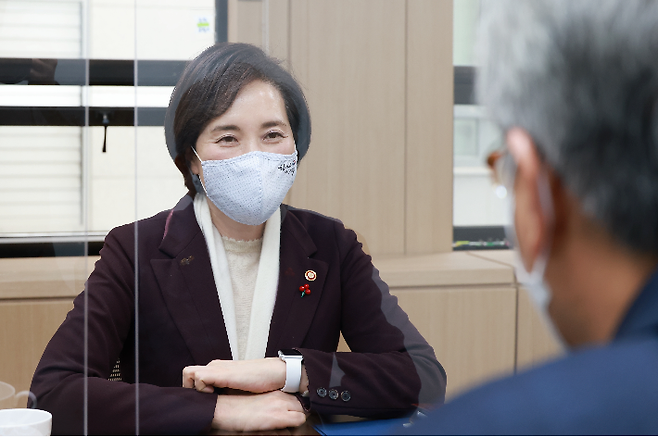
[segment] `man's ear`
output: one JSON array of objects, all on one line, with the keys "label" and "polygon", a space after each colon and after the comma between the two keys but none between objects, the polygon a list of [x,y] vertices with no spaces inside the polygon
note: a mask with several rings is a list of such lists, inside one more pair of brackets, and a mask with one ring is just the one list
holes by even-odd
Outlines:
[{"label": "man's ear", "polygon": [[552,218],[542,207],[542,202],[539,185],[547,183],[542,174],[543,170],[534,140],[525,130],[516,127],[509,130],[506,135],[508,149],[516,163],[517,168],[514,189],[515,209],[513,218],[515,226],[518,248],[526,270],[530,272],[540,253],[548,243]]}]

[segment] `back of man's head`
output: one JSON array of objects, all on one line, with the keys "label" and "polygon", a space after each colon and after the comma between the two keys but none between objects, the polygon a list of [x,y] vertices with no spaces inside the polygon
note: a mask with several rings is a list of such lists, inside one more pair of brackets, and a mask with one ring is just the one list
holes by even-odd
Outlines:
[{"label": "back of man's head", "polygon": [[479,48],[481,67],[478,82],[478,94],[481,102],[488,107],[491,117],[504,129],[519,127],[527,131],[534,140],[539,152],[580,202],[584,212],[599,222],[618,241],[636,252],[658,256],[658,0],[490,0],[483,4],[483,21],[480,29]]}]

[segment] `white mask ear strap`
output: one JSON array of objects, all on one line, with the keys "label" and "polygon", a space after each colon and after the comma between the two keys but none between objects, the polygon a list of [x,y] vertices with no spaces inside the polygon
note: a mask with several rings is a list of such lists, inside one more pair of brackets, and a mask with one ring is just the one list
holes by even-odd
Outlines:
[{"label": "white mask ear strap", "polygon": [[191,148],[194,153],[199,160],[200,162],[204,162],[203,161],[199,156],[194,147]]},{"label": "white mask ear strap", "polygon": [[[203,189],[207,197],[207,191],[205,186],[203,183],[203,182],[198,174],[194,174],[190,168],[190,172],[192,173],[193,177],[196,177]],[[201,163],[203,163],[203,161],[199,156],[194,147],[191,147],[192,150]]]},{"label": "white mask ear strap", "polygon": [[538,180],[538,191],[541,208],[547,222],[546,227],[547,232],[545,245],[541,251],[540,256],[535,262],[537,269],[533,266],[532,272],[535,272],[543,278],[544,273],[550,252],[550,248],[552,241],[552,236],[555,224],[554,209],[548,173],[546,170],[542,170]]}]

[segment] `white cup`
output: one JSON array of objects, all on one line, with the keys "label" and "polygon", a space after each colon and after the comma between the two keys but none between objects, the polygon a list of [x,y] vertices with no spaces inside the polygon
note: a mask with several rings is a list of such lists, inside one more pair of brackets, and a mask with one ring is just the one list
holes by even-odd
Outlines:
[{"label": "white cup", "polygon": [[12,408],[16,407],[19,399],[24,396],[28,396],[30,403],[30,407],[35,408],[36,406],[36,397],[31,392],[27,391],[23,391],[16,394],[15,388],[11,385],[4,382],[0,382],[0,409]]},{"label": "white cup", "polygon": [[52,420],[52,416],[49,412],[36,409],[18,408],[0,410],[0,436],[48,436],[51,434]]}]

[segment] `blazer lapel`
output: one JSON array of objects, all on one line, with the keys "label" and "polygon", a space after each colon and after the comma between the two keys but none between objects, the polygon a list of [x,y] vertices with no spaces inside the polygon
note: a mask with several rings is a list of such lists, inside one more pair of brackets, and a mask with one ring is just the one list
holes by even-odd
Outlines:
[{"label": "blazer lapel", "polygon": [[197,364],[204,365],[215,359],[231,359],[231,353],[210,263],[206,242],[195,218],[192,199],[186,195],[170,213],[168,218],[164,237],[158,249],[171,258],[151,260],[151,265],[168,309]]},{"label": "blazer lapel", "polygon": [[[278,348],[292,348],[301,346],[312,322],[321,297],[328,268],[328,264],[310,257],[318,250],[303,226],[293,214],[287,213],[287,208],[282,204],[282,216],[279,285],[270,327],[266,356],[270,357],[277,356]],[[302,297],[299,288],[307,283],[310,287],[311,293]],[[312,281],[305,278],[306,271],[314,271],[316,278]]]}]

